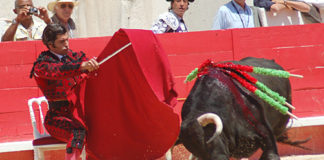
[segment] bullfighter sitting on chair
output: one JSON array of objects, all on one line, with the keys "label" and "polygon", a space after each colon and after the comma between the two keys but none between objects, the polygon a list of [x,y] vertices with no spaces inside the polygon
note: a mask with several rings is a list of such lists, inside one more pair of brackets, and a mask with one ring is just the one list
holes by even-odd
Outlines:
[{"label": "bullfighter sitting on chair", "polygon": [[66,160],[78,160],[83,148],[86,136],[86,128],[84,124],[73,115],[73,111],[77,106],[68,100],[68,96],[71,92],[71,89],[77,86],[81,81],[84,73],[88,73],[98,69],[99,65],[95,58],[88,60],[83,53],[72,52],[69,48],[69,36],[67,31],[64,26],[57,24],[49,24],[44,30],[42,37],[42,40],[49,50],[41,53],[35,63],[31,72],[31,77],[34,76],[39,87],[48,101],[49,105],[49,109],[45,118],[45,126],[50,135],[62,141],[67,142],[66,153]]}]

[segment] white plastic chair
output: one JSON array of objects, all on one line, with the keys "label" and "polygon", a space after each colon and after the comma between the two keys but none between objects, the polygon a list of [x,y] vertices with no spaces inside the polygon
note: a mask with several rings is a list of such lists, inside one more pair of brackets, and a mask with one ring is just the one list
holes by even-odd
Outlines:
[{"label": "white plastic chair", "polygon": [[[33,130],[34,140],[33,139],[34,155],[34,160],[44,160],[44,152],[50,150],[65,150],[66,146],[66,143],[58,140],[50,136],[46,131],[44,124],[44,116],[42,108],[42,103],[45,103],[48,110],[48,103],[45,97],[39,97],[37,98],[32,98],[28,100],[28,104],[30,113]],[[43,133],[41,133],[37,126],[39,123],[37,123],[35,115],[35,111],[33,105],[36,102],[39,110],[39,116],[41,121],[41,127],[43,131]],[[85,160],[86,158],[85,150],[84,149],[81,155],[82,160]]]}]

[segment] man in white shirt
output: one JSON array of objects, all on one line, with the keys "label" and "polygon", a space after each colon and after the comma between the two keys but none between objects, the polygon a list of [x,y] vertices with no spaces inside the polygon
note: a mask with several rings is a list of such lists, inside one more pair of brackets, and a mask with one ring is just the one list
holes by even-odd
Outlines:
[{"label": "man in white shirt", "polygon": [[231,0],[231,1],[224,5],[220,7],[220,8],[215,18],[215,20],[212,29],[219,30],[219,29],[240,28],[248,28],[255,27],[254,22],[253,14],[251,9],[245,2],[245,0]]},{"label": "man in white shirt", "polygon": [[[46,26],[46,24],[52,23],[51,22],[51,20],[48,15],[47,10],[43,7],[41,7],[35,8],[33,4],[32,0],[15,0],[15,9],[13,10],[15,14],[17,14],[16,18],[10,21],[11,20],[5,20],[0,23],[0,29],[1,41],[21,41],[30,40],[41,39],[41,37],[43,30]],[[44,21],[45,22],[38,22],[33,19],[33,15],[37,16],[38,17]]]}]

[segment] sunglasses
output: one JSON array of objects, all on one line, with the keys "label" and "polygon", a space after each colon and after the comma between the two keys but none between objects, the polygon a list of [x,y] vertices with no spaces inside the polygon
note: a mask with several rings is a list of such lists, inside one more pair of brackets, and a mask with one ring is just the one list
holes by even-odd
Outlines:
[{"label": "sunglasses", "polygon": [[62,4],[61,3],[60,8],[63,9],[67,7],[69,7],[71,9],[75,8],[74,7],[74,5],[72,4]]}]

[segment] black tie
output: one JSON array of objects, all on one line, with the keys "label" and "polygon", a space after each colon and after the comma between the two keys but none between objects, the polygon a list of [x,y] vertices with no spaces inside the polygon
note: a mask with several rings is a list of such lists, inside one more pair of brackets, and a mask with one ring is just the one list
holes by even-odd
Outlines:
[{"label": "black tie", "polygon": [[65,55],[61,58],[61,62],[65,63],[66,62],[67,56]]}]

